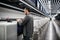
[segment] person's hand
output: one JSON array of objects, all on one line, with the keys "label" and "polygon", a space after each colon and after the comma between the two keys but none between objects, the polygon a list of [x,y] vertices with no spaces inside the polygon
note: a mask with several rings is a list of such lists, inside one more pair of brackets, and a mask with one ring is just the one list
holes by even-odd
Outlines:
[{"label": "person's hand", "polygon": [[19,20],[21,19],[16,19],[17,22],[21,21]]},{"label": "person's hand", "polygon": [[17,19],[17,22],[22,22],[22,19]]}]

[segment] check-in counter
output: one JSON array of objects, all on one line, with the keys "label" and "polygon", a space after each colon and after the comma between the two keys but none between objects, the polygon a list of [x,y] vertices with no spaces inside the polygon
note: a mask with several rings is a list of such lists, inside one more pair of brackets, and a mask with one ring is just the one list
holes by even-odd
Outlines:
[{"label": "check-in counter", "polygon": [[17,22],[0,22],[0,40],[17,40]]}]

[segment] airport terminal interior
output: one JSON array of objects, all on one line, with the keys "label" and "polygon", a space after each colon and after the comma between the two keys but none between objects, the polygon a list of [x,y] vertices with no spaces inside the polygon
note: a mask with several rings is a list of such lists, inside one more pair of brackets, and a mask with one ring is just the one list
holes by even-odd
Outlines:
[{"label": "airport terminal interior", "polygon": [[60,0],[0,0],[0,40],[60,40]]}]

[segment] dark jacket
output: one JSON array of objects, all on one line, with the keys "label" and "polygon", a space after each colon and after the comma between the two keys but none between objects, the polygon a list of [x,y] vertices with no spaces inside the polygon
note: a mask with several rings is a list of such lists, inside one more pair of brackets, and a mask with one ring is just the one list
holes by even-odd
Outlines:
[{"label": "dark jacket", "polygon": [[19,22],[17,22],[17,36],[21,36],[19,35],[23,34],[23,25]]},{"label": "dark jacket", "polygon": [[24,25],[23,35],[28,37],[32,37],[33,31],[33,18],[27,15],[26,17],[25,15],[25,18],[22,24]]}]

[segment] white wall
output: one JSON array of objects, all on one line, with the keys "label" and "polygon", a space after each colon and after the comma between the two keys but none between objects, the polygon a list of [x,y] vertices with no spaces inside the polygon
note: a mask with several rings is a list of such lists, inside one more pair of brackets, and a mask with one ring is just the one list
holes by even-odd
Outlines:
[{"label": "white wall", "polygon": [[21,12],[9,9],[0,7],[0,19],[1,17],[6,18],[6,17],[13,18],[23,18],[25,15],[24,16],[23,12]]},{"label": "white wall", "polygon": [[[0,7],[0,18],[2,17],[5,18],[7,17],[12,18],[24,18],[25,16],[23,12],[21,12],[10,9]],[[36,18],[40,18],[42,17],[34,16],[36,15],[31,15],[32,17]]]},{"label": "white wall", "polygon": [[[10,9],[0,7],[0,18],[5,18],[9,17],[10,18],[24,18],[25,16],[23,12],[21,12]],[[43,17],[36,16],[34,15],[30,15],[35,19],[41,19]]]}]

